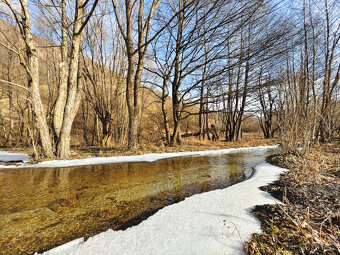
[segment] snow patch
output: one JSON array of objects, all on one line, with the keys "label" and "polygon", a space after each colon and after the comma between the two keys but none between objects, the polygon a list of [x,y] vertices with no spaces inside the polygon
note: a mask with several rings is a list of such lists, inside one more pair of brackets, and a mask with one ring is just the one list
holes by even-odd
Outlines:
[{"label": "snow patch", "polygon": [[[263,162],[255,167],[255,173],[252,178],[224,189],[216,190],[192,196],[179,203],[168,206],[160,210],[155,214],[140,224],[123,231],[117,231],[109,230],[89,238],[86,242],[61,251],[56,254],[83,255],[107,254],[128,255],[146,255],[159,254],[194,255],[243,254],[243,241],[249,240],[252,233],[261,233],[261,224],[251,212],[254,206],[262,204],[271,204],[280,203],[266,192],[259,190],[260,186],[266,185],[278,179],[280,175],[287,170]],[[51,250],[43,253],[47,255],[55,254]]]},{"label": "snow patch", "polygon": [[[28,161],[30,158],[30,156],[26,154],[13,153],[5,151],[0,151],[0,162],[6,163],[13,162],[28,162]],[[0,167],[1,169],[1,165]]]}]

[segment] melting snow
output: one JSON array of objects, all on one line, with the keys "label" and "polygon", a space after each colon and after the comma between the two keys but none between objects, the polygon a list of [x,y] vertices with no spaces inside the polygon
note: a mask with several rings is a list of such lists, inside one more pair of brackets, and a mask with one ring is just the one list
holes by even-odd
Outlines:
[{"label": "melting snow", "polygon": [[[30,158],[30,156],[26,154],[11,153],[11,152],[4,151],[0,151],[0,162],[6,163],[11,162],[27,162]],[[1,169],[1,165],[0,167]]]}]

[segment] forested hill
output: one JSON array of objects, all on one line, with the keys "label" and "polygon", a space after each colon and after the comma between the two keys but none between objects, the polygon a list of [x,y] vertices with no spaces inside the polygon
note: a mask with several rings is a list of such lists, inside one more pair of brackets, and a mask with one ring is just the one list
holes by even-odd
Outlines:
[{"label": "forested hill", "polygon": [[[29,2],[25,0],[19,0],[12,2],[4,1],[0,6],[3,17],[13,25],[7,25],[3,21],[0,33],[1,67],[1,92],[0,140],[2,144],[32,146],[36,155],[63,158],[70,157],[71,145],[125,146],[128,150],[137,151],[139,143],[156,141],[173,146],[181,145],[183,138],[191,134],[203,139],[234,141],[240,139],[249,126],[262,131],[264,137],[269,138],[277,135],[288,148],[295,149],[298,141],[306,148],[315,141],[325,141],[339,134],[339,38],[339,2],[334,0],[306,1],[229,1],[224,0],[204,1],[171,0],[167,1],[136,1],[120,0],[104,1],[92,0]],[[39,35],[50,40],[45,40],[34,35]]]}]

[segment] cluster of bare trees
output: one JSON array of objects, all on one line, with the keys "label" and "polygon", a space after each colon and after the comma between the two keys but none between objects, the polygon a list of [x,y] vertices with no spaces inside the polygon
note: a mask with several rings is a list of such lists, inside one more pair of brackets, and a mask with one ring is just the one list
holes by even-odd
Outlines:
[{"label": "cluster of bare trees", "polygon": [[[339,20],[337,16],[339,5],[335,0],[300,0],[292,7],[276,1],[196,0],[113,0],[109,1],[87,0],[38,0],[29,2],[25,0],[0,0],[1,29],[0,38],[0,47],[3,57],[0,73],[0,125],[3,131],[2,139],[9,145],[13,142],[13,132],[20,133],[16,139],[33,145],[36,154],[66,158],[70,156],[71,137],[81,134],[86,144],[106,146],[126,143],[128,149],[135,150],[147,125],[153,137],[157,129],[158,138],[173,146],[181,143],[183,129],[190,130],[203,140],[212,130],[215,138],[221,132],[227,141],[238,140],[242,135],[242,124],[247,117],[256,116],[265,137],[270,138],[279,133],[285,143],[290,147],[298,140],[307,145],[315,139],[325,141],[339,132]],[[152,119],[151,124],[145,124],[148,118]]]},{"label": "cluster of bare trees", "polygon": [[[42,149],[44,155],[50,157],[55,153],[59,158],[66,158],[70,156],[70,144],[71,128],[80,103],[83,82],[79,78],[79,58],[81,49],[83,42],[83,32],[85,27],[94,11],[98,1],[91,3],[89,1],[79,0],[75,2],[70,15],[68,15],[67,1],[63,0],[58,3],[51,2],[48,6],[43,2],[36,10],[44,7],[46,19],[52,24],[56,22],[60,27],[61,37],[59,75],[57,98],[54,105],[53,113],[53,118],[52,133],[47,123],[45,111],[41,97],[40,90],[40,78],[39,57],[37,47],[32,30],[31,17],[32,10],[29,6],[27,0],[21,0],[15,3],[5,0],[1,2],[9,9],[9,14],[15,21],[24,44],[24,47],[20,48],[12,41],[13,47],[1,44],[18,56],[27,76],[27,96],[30,103],[36,124]],[[55,149],[53,149],[53,140],[55,143]]]},{"label": "cluster of bare trees", "polygon": [[285,43],[280,46],[285,52],[276,58],[277,64],[272,61],[266,71],[261,71],[259,77],[259,85],[258,97],[261,104],[261,127],[264,131],[265,136],[271,136],[275,131],[279,131],[283,142],[289,150],[295,150],[297,141],[301,143],[305,152],[313,142],[324,142],[339,134],[339,118],[340,114],[339,101],[339,79],[340,63],[339,59],[340,21],[338,16],[340,4],[336,1],[310,1],[304,0],[299,3],[293,16],[296,19],[289,22],[290,32],[285,34]]}]

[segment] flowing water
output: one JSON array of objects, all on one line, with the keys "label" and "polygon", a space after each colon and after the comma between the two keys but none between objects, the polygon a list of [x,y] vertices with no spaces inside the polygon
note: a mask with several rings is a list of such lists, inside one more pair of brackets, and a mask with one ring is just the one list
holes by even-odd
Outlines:
[{"label": "flowing water", "polygon": [[0,192],[0,254],[32,254],[37,251],[44,251],[79,237],[88,237],[109,229],[124,229],[137,224],[162,208],[192,195],[226,187],[243,180],[251,174],[251,167],[273,152],[271,150],[260,150],[253,152],[233,153],[213,156],[183,157],[161,160],[155,162],[123,163],[61,168],[0,169],[0,179],[1,183]]}]

